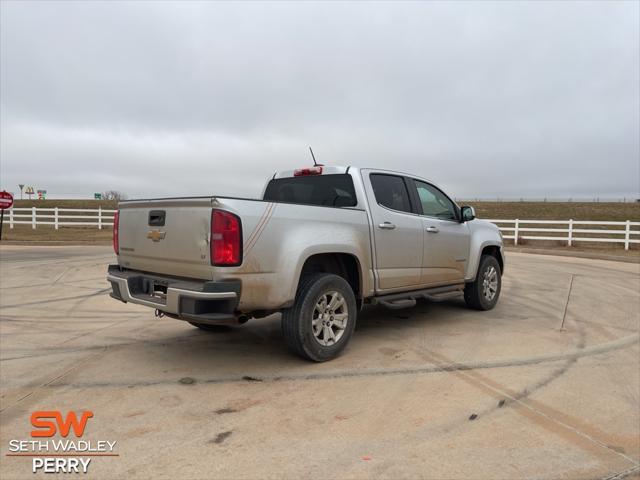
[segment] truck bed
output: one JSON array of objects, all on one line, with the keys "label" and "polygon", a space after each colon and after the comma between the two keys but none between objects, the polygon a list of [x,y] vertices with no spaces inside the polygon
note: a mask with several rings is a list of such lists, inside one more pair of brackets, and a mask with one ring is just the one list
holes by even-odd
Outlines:
[{"label": "truck bed", "polygon": [[[294,297],[297,279],[292,278],[292,273],[299,272],[302,266],[297,263],[311,255],[321,246],[326,250],[335,244],[341,252],[346,244],[359,257],[364,254],[368,262],[365,268],[372,274],[369,222],[365,211],[357,208],[333,207],[271,202],[254,199],[213,196],[205,197],[171,198],[126,201],[120,203],[119,236],[119,263],[122,268],[188,279],[224,281],[241,279],[242,289],[240,308],[249,309],[257,305],[279,307]],[[241,217],[243,256],[241,265],[234,267],[216,267],[212,265],[210,252],[212,209],[222,209]],[[160,214],[164,216],[162,224],[154,224]],[[292,251],[300,252],[296,256],[287,255]]]}]

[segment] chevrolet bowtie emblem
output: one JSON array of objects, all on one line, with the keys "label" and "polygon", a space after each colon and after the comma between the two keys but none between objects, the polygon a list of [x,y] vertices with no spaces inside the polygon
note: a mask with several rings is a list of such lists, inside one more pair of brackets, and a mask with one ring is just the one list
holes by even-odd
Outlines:
[{"label": "chevrolet bowtie emblem", "polygon": [[162,232],[158,230],[152,230],[148,232],[147,237],[149,239],[150,239],[155,242],[158,242],[166,237],[166,232]]}]

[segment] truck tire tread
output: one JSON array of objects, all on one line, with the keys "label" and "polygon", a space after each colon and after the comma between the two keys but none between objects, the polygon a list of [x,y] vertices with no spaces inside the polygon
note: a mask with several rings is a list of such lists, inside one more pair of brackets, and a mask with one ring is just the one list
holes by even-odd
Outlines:
[{"label": "truck tire tread", "polygon": [[[340,276],[324,273],[315,273],[302,278],[297,289],[296,298],[292,307],[284,310],[282,314],[282,331],[286,344],[294,353],[308,360],[319,362],[329,360],[337,356],[346,346],[355,327],[357,312],[357,306],[353,292],[347,281]],[[313,344],[306,333],[306,326],[302,324],[310,313],[309,309],[313,306],[309,303],[315,299],[309,297],[315,287],[320,284],[332,285],[333,288],[342,290],[348,305],[349,317],[347,328],[341,340],[335,345],[331,347],[323,347]]]},{"label": "truck tire tread", "polygon": [[483,297],[482,290],[482,276],[485,269],[489,264],[495,268],[498,272],[499,284],[501,287],[501,271],[499,263],[493,255],[482,255],[479,264],[476,279],[472,282],[466,284],[464,292],[464,298],[467,306],[474,309],[483,311],[492,309],[497,302],[500,292],[500,286],[495,298],[493,301],[489,302]]}]

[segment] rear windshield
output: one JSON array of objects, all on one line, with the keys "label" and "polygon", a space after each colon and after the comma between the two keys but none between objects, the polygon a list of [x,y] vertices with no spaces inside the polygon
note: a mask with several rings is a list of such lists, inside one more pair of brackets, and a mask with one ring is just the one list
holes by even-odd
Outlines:
[{"label": "rear windshield", "polygon": [[351,207],[357,204],[353,182],[351,176],[347,174],[331,174],[329,175],[320,175],[273,179],[268,183],[264,196],[264,200],[269,201],[340,207]]}]

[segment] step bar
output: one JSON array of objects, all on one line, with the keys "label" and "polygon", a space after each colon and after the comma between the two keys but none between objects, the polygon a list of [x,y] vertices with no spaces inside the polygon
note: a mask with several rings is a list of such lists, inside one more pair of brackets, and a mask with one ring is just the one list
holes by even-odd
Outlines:
[{"label": "step bar", "polygon": [[398,309],[409,308],[415,306],[418,298],[436,302],[441,301],[460,296],[464,293],[465,283],[459,284],[449,285],[398,293],[391,294],[374,297],[370,302],[375,305],[379,304],[391,309]]}]

